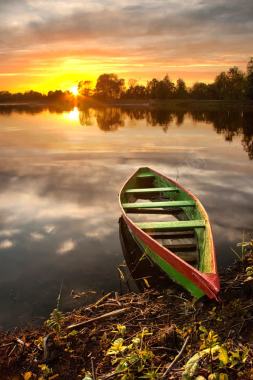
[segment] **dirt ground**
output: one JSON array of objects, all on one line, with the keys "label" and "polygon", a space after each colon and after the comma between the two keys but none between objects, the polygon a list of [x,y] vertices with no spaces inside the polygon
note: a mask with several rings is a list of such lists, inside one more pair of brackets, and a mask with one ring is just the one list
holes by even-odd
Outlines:
[{"label": "dirt ground", "polygon": [[149,289],[141,293],[130,293],[123,295],[116,293],[108,293],[96,302],[64,315],[58,308],[54,310],[45,324],[38,329],[17,329],[0,333],[0,380],[55,379],[63,380],[80,379],[90,380],[117,379],[128,380],[135,379],[195,379],[199,380],[228,379],[253,379],[253,370],[252,366],[253,354],[253,255],[251,242],[247,253],[243,259],[227,270],[221,281],[220,303],[204,299],[195,302],[189,294],[170,288],[160,291]]}]

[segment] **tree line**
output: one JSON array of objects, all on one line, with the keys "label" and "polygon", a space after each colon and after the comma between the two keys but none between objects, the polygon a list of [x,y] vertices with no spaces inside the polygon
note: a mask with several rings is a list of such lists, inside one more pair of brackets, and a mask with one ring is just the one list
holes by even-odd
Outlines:
[{"label": "tree line", "polygon": [[[145,85],[140,84],[134,79],[130,79],[127,87],[125,80],[119,77],[115,74],[103,74],[98,77],[95,86],[92,88],[92,82],[88,80],[81,80],[78,84],[78,92],[79,90],[78,100],[81,102],[83,98],[88,98],[106,101],[130,99],[153,99],[158,100],[181,99],[218,100],[235,100],[240,101],[249,100],[253,100],[253,57],[251,57],[247,65],[247,70],[245,73],[235,66],[224,72],[216,76],[213,83],[207,84],[203,82],[195,82],[192,87],[187,87],[185,81],[180,78],[174,83],[167,74],[162,80],[154,78]],[[23,93],[11,94],[10,92],[0,91],[0,101],[10,103],[23,101],[24,102],[34,101],[44,103],[42,102],[76,103],[76,98],[71,92],[67,91],[55,90],[57,91],[49,91],[47,95],[42,94],[34,91],[30,91]]]},{"label": "tree line", "polygon": [[197,82],[191,87],[187,87],[185,81],[179,78],[175,84],[167,75],[161,80],[154,78],[147,82],[146,86],[138,84],[137,80],[130,79],[127,87],[124,79],[119,77],[115,74],[103,74],[98,77],[95,87],[91,88],[91,82],[87,80],[80,81],[78,87],[80,95],[86,97],[93,97],[104,100],[131,99],[158,99],[162,100],[171,99],[195,99],[218,100],[244,100],[248,99],[253,100],[253,56],[249,61],[247,67],[247,72],[245,73],[235,66],[231,68],[226,72],[221,72],[215,79],[213,83],[207,84],[203,82]]},{"label": "tree line", "polygon": [[27,103],[34,102],[40,104],[53,103],[70,104],[74,104],[75,100],[75,96],[69,91],[64,91],[60,90],[50,91],[46,94],[43,94],[37,91],[30,90],[32,91],[27,91],[23,93],[20,92],[16,93],[11,93],[7,91],[0,91],[0,103],[8,103],[12,104],[19,103]]}]

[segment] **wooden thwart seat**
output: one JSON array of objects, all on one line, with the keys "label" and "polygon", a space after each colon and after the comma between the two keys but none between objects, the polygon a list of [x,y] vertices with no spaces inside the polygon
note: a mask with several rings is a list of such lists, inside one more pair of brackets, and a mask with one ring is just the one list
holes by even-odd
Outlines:
[{"label": "wooden thwart seat", "polygon": [[175,254],[183,260],[190,263],[193,263],[198,261],[198,253],[197,251],[194,251],[190,252],[178,252]]},{"label": "wooden thwart seat", "polygon": [[147,232],[148,235],[155,239],[191,239],[195,237],[193,228],[192,230],[166,231],[151,231]]},{"label": "wooden thwart seat", "polygon": [[196,250],[196,243],[175,243],[173,244],[169,242],[168,244],[168,239],[157,239],[157,241],[161,242],[162,245],[171,250],[176,252]]},{"label": "wooden thwart seat", "polygon": [[186,201],[172,201],[152,202],[145,202],[127,203],[123,203],[122,205],[124,209],[128,209],[145,208],[150,208],[177,207],[193,207],[196,205],[194,201],[188,200]]},{"label": "wooden thwart seat", "polygon": [[188,220],[184,221],[180,221],[160,222],[150,222],[136,223],[136,224],[140,229],[147,230],[174,230],[200,228],[204,228],[205,226],[205,221],[203,220]]},{"label": "wooden thwart seat", "polygon": [[127,209],[126,210],[129,215],[130,214],[135,214],[154,215],[177,215],[182,213],[182,208],[178,208],[175,207],[171,208],[139,208],[133,209],[135,208]]},{"label": "wooden thwart seat", "polygon": [[126,193],[154,193],[159,192],[157,193],[164,192],[178,192],[179,190],[178,188],[174,187],[162,187],[160,188],[142,188],[128,189],[127,188]]}]

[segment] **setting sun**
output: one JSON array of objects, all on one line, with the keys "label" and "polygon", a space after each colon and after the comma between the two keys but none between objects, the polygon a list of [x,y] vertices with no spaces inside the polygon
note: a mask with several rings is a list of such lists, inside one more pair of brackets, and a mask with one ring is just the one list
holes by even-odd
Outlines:
[{"label": "setting sun", "polygon": [[77,96],[79,94],[78,87],[79,86],[75,85],[70,88],[70,92],[75,96]]}]

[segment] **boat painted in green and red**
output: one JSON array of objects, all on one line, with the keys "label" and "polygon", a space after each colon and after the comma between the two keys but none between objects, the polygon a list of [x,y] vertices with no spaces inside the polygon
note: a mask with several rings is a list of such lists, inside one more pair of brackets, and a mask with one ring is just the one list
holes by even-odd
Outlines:
[{"label": "boat painted in green and red", "polygon": [[218,277],[216,258],[212,232],[208,216],[203,206],[196,196],[186,189],[176,181],[157,172],[147,167],[137,170],[127,181],[120,191],[119,200],[123,218],[131,234],[139,246],[171,279],[185,288],[197,299],[205,295],[212,299],[217,299],[220,288],[219,275]]}]

